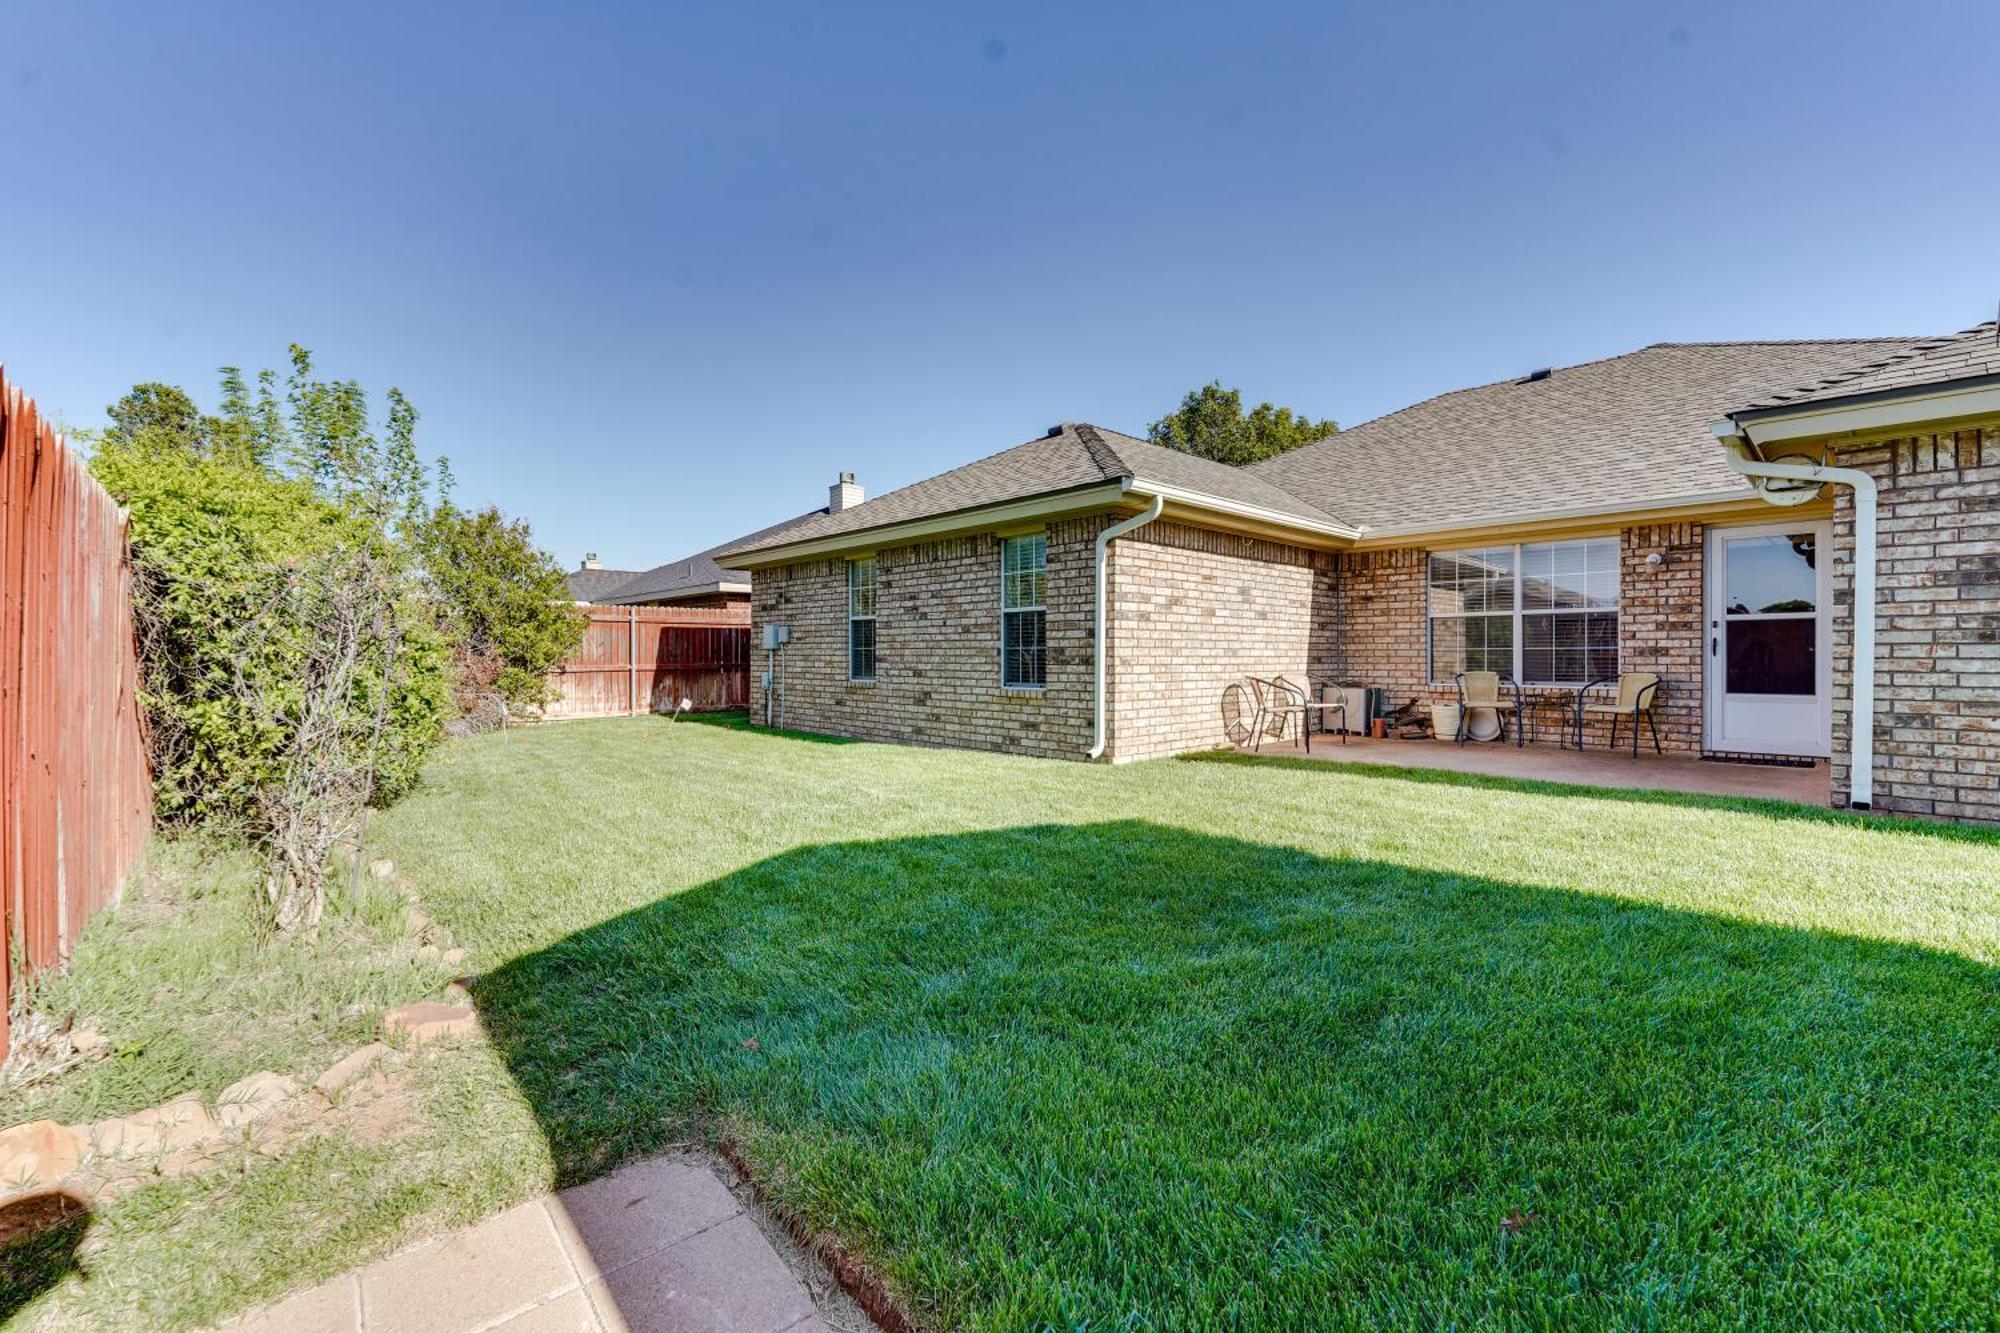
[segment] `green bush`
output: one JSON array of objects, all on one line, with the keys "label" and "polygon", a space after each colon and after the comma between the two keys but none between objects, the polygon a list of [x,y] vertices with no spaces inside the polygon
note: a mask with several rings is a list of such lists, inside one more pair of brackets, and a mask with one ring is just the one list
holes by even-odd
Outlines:
[{"label": "green bush", "polygon": [[572,605],[563,569],[550,555],[536,547],[526,520],[509,519],[494,507],[469,513],[446,501],[433,512],[424,532],[425,564],[437,602],[437,611],[458,656],[462,683],[495,690],[515,707],[536,708],[549,701],[549,673],[581,644],[587,621]]},{"label": "green bush", "polygon": [[[287,696],[298,690],[309,627],[270,624],[272,609],[298,571],[339,551],[385,546],[391,540],[363,510],[328,498],[310,481],[278,473],[236,451],[201,452],[144,430],[106,434],[93,460],[94,473],[130,512],[144,672],[141,700],[149,721],[158,812],[168,824],[254,828],[260,791],[279,778],[286,741]],[[395,602],[402,643],[381,733],[373,800],[390,801],[413,785],[423,760],[440,738],[449,698],[449,649],[413,593]],[[380,695],[381,665],[364,663],[351,707],[373,717]],[[242,687],[266,698],[262,707]]]}]

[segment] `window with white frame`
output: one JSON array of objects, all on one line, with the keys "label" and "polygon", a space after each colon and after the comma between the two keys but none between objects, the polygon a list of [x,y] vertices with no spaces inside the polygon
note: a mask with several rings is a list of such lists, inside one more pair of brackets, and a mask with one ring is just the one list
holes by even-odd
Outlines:
[{"label": "window with white frame", "polygon": [[1035,534],[1003,538],[1002,599],[1002,684],[1010,688],[1040,688],[1046,685],[1046,535]]},{"label": "window with white frame", "polygon": [[1431,552],[1429,559],[1428,594],[1431,679],[1446,680],[1463,671],[1493,671],[1528,684],[1578,685],[1618,674],[1619,541],[1614,536],[1581,540]]},{"label": "window with white frame", "polygon": [[874,681],[876,673],[876,629],[877,567],[875,558],[867,557],[848,562],[848,627],[849,679],[858,682]]}]

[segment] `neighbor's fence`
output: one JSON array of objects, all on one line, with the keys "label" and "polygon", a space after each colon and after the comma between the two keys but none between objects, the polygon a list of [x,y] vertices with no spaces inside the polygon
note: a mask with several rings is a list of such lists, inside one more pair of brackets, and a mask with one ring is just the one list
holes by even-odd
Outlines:
[{"label": "neighbor's fence", "polygon": [[[0,371],[0,889],[7,948],[0,955],[0,978],[10,999],[24,975],[65,958],[89,914],[113,901],[143,848],[150,826],[152,799],[142,720],[137,703],[138,666],[126,517],[25,395],[9,385]],[[0,1057],[7,1051],[6,1015],[0,1012]]]},{"label": "neighbor's fence", "polygon": [[749,606],[710,608],[645,607],[585,605],[589,621],[581,648],[550,677],[559,697],[543,713],[549,719],[609,716],[671,710],[685,697],[700,711],[743,709],[749,705]]}]

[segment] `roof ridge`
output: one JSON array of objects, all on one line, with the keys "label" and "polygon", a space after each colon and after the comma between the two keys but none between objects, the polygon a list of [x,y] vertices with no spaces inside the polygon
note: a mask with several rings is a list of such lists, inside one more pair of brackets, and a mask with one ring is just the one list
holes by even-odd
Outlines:
[{"label": "roof ridge", "polygon": [[1099,428],[1088,422],[1063,422],[1065,429],[1072,431],[1083,445],[1091,460],[1107,480],[1136,475],[1136,471],[1101,434]]}]

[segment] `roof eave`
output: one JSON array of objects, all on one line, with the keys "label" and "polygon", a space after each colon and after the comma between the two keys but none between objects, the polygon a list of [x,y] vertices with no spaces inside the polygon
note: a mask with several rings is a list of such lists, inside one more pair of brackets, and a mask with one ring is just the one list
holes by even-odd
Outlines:
[{"label": "roof eave", "polygon": [[1904,386],[1841,397],[1744,409],[1729,414],[1728,421],[1758,446],[1786,441],[1881,432],[1929,423],[2000,414],[2000,374],[1986,374],[1927,384]]},{"label": "roof eave", "polygon": [[1333,539],[1340,544],[1350,543],[1360,538],[1366,530],[1331,518],[1315,519],[1245,502],[1232,500],[1139,477],[1131,480],[1130,489],[1134,494],[1150,497],[1156,495],[1178,508],[1245,520],[1262,526]]},{"label": "roof eave", "polygon": [[1629,500],[1428,523],[1366,528],[1357,545],[1370,548],[1417,545],[1427,538],[1441,538],[1454,541],[1467,540],[1488,532],[1528,532],[1598,526],[1607,528],[1635,523],[1669,521],[1722,513],[1763,504],[1748,485],[1723,490],[1691,493],[1634,501]]}]

